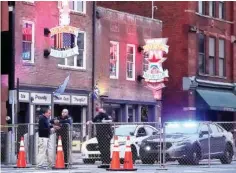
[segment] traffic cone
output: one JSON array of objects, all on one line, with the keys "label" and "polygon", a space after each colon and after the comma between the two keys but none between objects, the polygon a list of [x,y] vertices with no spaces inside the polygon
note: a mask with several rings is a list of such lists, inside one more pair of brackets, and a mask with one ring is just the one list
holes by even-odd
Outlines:
[{"label": "traffic cone", "polygon": [[56,161],[54,169],[65,169],[64,154],[62,146],[62,142],[61,137],[60,135],[58,138],[58,145],[57,150]]},{"label": "traffic cone", "polygon": [[124,171],[135,171],[138,169],[134,169],[133,166],[133,161],[131,148],[130,141],[130,136],[127,136],[126,147],[125,151],[124,166]]},{"label": "traffic cone", "polygon": [[21,136],[20,147],[18,155],[17,166],[16,168],[26,168],[26,157],[24,145],[24,138],[22,137]]},{"label": "traffic cone", "polygon": [[124,169],[120,168],[120,158],[119,154],[120,150],[119,152],[118,136],[115,136],[114,139],[114,144],[112,156],[112,160],[111,163],[110,168],[106,169],[109,171],[121,171]]}]

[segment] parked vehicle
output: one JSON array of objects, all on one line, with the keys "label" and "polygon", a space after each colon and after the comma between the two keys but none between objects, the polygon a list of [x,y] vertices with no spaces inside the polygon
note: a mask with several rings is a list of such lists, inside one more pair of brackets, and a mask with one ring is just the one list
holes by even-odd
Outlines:
[{"label": "parked vehicle", "polygon": [[[144,164],[152,164],[159,159],[160,147],[162,148],[162,156],[164,145],[166,149],[165,154],[166,161],[177,160],[181,164],[191,164],[198,165],[200,160],[209,158],[209,151],[210,153],[210,159],[220,159],[222,164],[231,164],[234,153],[235,147],[233,136],[232,133],[227,131],[219,125],[215,123],[209,123],[209,125],[203,123],[195,122],[187,123],[168,123],[165,129],[165,134],[161,135],[162,140],[161,141],[165,140],[166,143],[160,142],[160,135],[156,135],[150,137],[142,141],[140,148],[140,158]],[[208,149],[210,145],[210,150]]]},{"label": "parked vehicle", "polygon": [[[158,131],[157,129],[149,125],[121,125],[113,127],[115,131],[115,135],[118,136],[118,141],[120,149],[120,154],[121,162],[123,161],[125,153],[126,142],[127,136],[130,136],[131,148],[133,156],[133,161],[137,160],[139,157],[139,147],[141,143],[142,140],[148,137],[149,137]],[[96,136],[95,138],[91,138],[90,140],[84,142],[81,149],[83,161],[85,163],[96,163],[94,162],[100,160],[100,153],[97,141],[97,140]],[[114,139],[111,140],[111,145],[109,146],[111,150],[111,156],[112,154],[114,142]]]}]

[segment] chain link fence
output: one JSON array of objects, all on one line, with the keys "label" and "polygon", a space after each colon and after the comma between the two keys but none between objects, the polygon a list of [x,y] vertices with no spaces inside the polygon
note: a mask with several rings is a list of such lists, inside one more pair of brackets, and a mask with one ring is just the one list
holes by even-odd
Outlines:
[{"label": "chain link fence", "polygon": [[[181,123],[169,122],[164,123],[162,127],[158,122],[140,123],[123,123],[116,123],[103,124],[95,123],[75,123],[71,125],[68,124],[64,125],[58,130],[50,135],[53,147],[53,159],[55,164],[56,150],[57,150],[58,136],[60,135],[62,139],[65,163],[70,165],[77,164],[91,164],[110,163],[114,145],[114,136],[118,136],[118,140],[120,153],[120,162],[123,163],[125,154],[127,136],[130,136],[131,149],[133,157],[133,161],[136,165],[143,164],[155,165],[161,167],[166,167],[177,164],[184,165],[204,165],[209,166],[213,164],[229,164],[235,159],[236,137],[236,122],[185,122]],[[24,136],[24,140],[27,163],[33,166],[37,165],[38,145],[38,124],[19,124],[11,126],[1,126],[1,164],[16,164],[17,156],[19,149],[20,138]]]}]

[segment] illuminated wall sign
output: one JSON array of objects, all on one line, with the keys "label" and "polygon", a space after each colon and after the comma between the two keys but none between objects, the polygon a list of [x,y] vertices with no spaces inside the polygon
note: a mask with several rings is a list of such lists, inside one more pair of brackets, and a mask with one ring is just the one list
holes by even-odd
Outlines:
[{"label": "illuminated wall sign", "polygon": [[160,100],[161,100],[162,96],[162,88],[166,87],[165,86],[165,84],[163,82],[169,77],[168,72],[168,70],[163,70],[162,65],[162,63],[167,59],[163,57],[163,52],[168,53],[169,46],[166,45],[168,39],[166,38],[157,38],[153,39],[149,39],[145,40],[146,44],[143,48],[144,48],[144,52],[148,52],[148,56],[147,61],[149,62],[148,69],[149,70],[145,71],[143,76],[145,80],[147,83],[147,88],[151,89],[153,91],[154,97],[155,99]]},{"label": "illuminated wall sign", "polygon": [[63,103],[70,104],[70,95],[60,95],[57,99],[56,97],[52,98],[54,99],[54,103]]},{"label": "illuminated wall sign", "polygon": [[51,41],[53,42],[54,46],[55,47],[51,47],[50,57],[51,56],[58,58],[66,58],[77,55],[80,53],[78,51],[77,40],[79,29],[72,26],[69,26],[70,22],[70,13],[69,4],[67,0],[64,1],[60,2],[60,15],[59,20],[60,26],[55,27],[50,29]]},{"label": "illuminated wall sign", "polygon": [[29,93],[27,92],[19,92],[19,101],[24,101],[28,102],[29,100]]},{"label": "illuminated wall sign", "polygon": [[51,94],[41,93],[31,93],[31,98],[32,96],[33,100],[32,102],[38,104],[51,104]]},{"label": "illuminated wall sign", "polygon": [[86,96],[78,96],[72,95],[71,99],[71,103],[75,105],[87,105],[88,103],[88,97]]}]

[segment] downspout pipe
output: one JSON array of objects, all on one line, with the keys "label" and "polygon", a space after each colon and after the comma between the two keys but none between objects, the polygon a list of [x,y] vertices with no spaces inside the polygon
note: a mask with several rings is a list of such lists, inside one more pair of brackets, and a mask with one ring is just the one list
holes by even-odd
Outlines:
[{"label": "downspout pipe", "polygon": [[[95,43],[96,29],[96,1],[93,1],[93,9],[92,24],[92,94],[95,86],[95,51],[96,51],[95,47]],[[92,120],[94,117],[94,100],[92,96]]]}]

